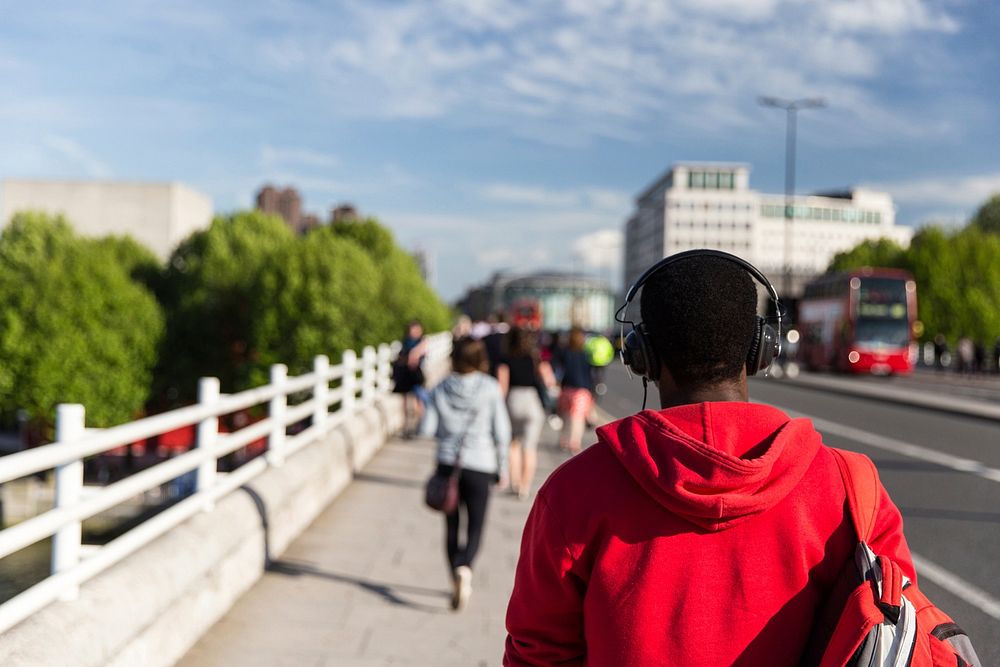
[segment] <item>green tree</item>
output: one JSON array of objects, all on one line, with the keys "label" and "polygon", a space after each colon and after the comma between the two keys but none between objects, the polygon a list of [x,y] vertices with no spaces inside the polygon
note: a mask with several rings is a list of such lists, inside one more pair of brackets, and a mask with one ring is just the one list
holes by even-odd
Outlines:
[{"label": "green tree", "polygon": [[267,382],[269,364],[285,363],[293,375],[309,371],[315,355],[326,354],[337,360],[343,351],[386,342],[374,326],[383,307],[379,302],[379,272],[371,258],[353,242],[333,234],[328,228],[320,228],[270,256],[258,271],[254,285],[255,298],[251,306],[248,339],[253,354],[247,377],[250,385]]},{"label": "green tree", "polygon": [[983,203],[970,222],[971,226],[983,232],[1000,235],[1000,193],[993,195],[990,199]]},{"label": "green tree", "polygon": [[407,322],[416,319],[422,321],[427,332],[447,330],[451,322],[451,312],[424,280],[413,257],[397,245],[392,233],[372,217],[366,220],[339,222],[331,226],[333,233],[353,241],[366,251],[378,267],[379,275],[379,296],[380,312],[375,328],[384,341],[400,338]]},{"label": "green tree", "polygon": [[113,261],[120,266],[135,280],[144,285],[155,293],[159,290],[161,283],[161,278],[164,267],[153,252],[130,236],[107,236],[93,241],[97,246],[109,253]]},{"label": "green tree", "polygon": [[849,250],[835,254],[828,270],[839,271],[863,266],[903,268],[907,266],[906,250],[896,242],[886,238],[871,240],[866,240]]},{"label": "green tree", "polygon": [[30,212],[16,214],[0,237],[0,409],[10,411],[25,408],[36,422],[51,425],[57,403],[74,402],[86,405],[88,425],[104,427],[130,420],[141,411],[147,399],[158,345],[163,329],[163,316],[154,297],[143,285],[133,281],[112,250],[115,241],[96,241],[77,238],[63,217]]},{"label": "green tree", "polygon": [[216,217],[208,229],[193,233],[174,251],[167,265],[159,292],[167,314],[168,325],[158,370],[158,392],[170,400],[188,401],[195,398],[198,377],[217,376],[225,393],[248,387],[250,368],[255,362],[249,336],[258,298],[258,273],[271,258],[285,252],[297,239],[280,218],[254,211]]}]

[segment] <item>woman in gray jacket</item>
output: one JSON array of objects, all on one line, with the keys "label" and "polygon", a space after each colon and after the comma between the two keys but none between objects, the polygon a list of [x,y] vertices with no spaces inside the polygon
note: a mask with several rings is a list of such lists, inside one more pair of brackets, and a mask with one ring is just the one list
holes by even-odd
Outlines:
[{"label": "woman in gray jacket", "polygon": [[[488,358],[482,341],[462,337],[453,344],[452,359],[452,373],[431,392],[421,428],[422,434],[436,438],[438,474],[449,475],[458,459],[461,466],[459,482],[459,509],[446,515],[446,546],[448,561],[453,573],[454,589],[451,608],[458,610],[465,606],[471,593],[472,563],[479,548],[491,486],[505,487],[508,449],[511,437],[511,427],[503,396],[496,380],[485,372],[488,368]],[[459,539],[460,511],[464,506],[466,531],[464,543],[460,546]]]}]

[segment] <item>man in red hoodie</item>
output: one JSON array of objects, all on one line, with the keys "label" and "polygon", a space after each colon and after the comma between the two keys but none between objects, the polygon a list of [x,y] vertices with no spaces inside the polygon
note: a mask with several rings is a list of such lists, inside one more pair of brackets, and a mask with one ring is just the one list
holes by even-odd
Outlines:
[{"label": "man in red hoodie", "polygon": [[[746,267],[717,253],[696,254],[658,268],[644,283],[641,299],[642,330],[651,348],[650,372],[658,387],[662,410],[646,410],[598,429],[599,441],[555,470],[539,491],[526,524],[507,619],[505,665],[643,666],[648,665],[796,665],[802,661],[816,613],[856,544],[837,463],[808,419],[793,419],[773,407],[748,402],[747,367],[755,332],[757,292]],[[898,510],[883,489],[871,547],[892,558],[916,581]]]}]

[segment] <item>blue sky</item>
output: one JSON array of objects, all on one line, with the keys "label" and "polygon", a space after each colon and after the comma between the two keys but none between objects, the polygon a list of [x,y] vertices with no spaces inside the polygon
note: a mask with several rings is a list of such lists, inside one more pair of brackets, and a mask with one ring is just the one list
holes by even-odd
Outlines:
[{"label": "blue sky", "polygon": [[181,2],[29,3],[0,0],[0,177],[106,178],[132,180],[180,180],[210,195],[219,211],[250,206],[255,191],[264,181],[298,186],[309,210],[321,213],[346,200],[392,227],[404,246],[429,250],[436,260],[438,291],[451,299],[499,268],[583,269],[619,281],[621,229],[635,195],[676,160],[728,160],[752,163],[751,186],[764,192],[783,190],[784,114],[756,106],[757,95],[826,97],[830,107],[800,116],[798,191],[864,184],[886,189],[896,197],[900,223],[959,222],[1000,185],[1000,51],[996,39],[1000,10],[991,0],[622,0],[382,2]]}]

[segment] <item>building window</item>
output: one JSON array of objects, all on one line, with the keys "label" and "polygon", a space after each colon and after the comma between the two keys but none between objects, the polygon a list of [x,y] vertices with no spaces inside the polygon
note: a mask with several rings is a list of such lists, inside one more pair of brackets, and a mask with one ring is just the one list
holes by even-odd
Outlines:
[{"label": "building window", "polygon": [[712,189],[717,189],[719,185],[718,182],[718,172],[705,172],[705,187]]},{"label": "building window", "polygon": [[730,172],[723,172],[718,175],[718,187],[721,189],[734,189],[734,175]]},{"label": "building window", "polygon": [[705,182],[705,173],[700,171],[693,171],[689,173],[689,187],[696,188],[704,188]]}]

